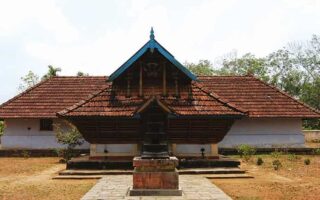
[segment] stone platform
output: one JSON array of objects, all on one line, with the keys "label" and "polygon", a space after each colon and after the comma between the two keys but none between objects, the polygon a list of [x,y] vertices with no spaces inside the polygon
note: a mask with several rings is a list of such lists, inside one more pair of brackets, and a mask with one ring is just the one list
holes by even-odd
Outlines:
[{"label": "stone platform", "polygon": [[120,199],[133,200],[182,200],[231,200],[231,198],[223,192],[223,191],[213,184],[207,179],[201,175],[180,175],[179,183],[182,190],[182,196],[168,196],[164,197],[158,196],[129,196],[129,190],[132,184],[132,175],[108,175],[99,180],[97,184],[82,197],[82,200],[116,200]]},{"label": "stone platform", "polygon": [[[104,159],[89,159],[89,156],[83,156],[85,157],[72,158],[67,164],[67,169],[74,170],[80,169],[85,170],[102,170],[107,169],[122,170],[124,169],[129,170],[133,170],[133,164],[132,157],[102,158]],[[236,160],[221,156],[217,159],[211,159],[189,158],[187,159],[183,158],[179,158],[179,165],[178,169],[195,168],[225,168],[230,167],[232,168],[240,166],[240,162]]]},{"label": "stone platform", "polygon": [[182,191],[179,187],[179,174],[177,168],[179,161],[176,157],[163,158],[159,159],[160,158],[150,159],[144,159],[140,157],[135,157],[133,160],[134,171],[133,172],[133,185],[129,192],[131,196],[182,196]]}]

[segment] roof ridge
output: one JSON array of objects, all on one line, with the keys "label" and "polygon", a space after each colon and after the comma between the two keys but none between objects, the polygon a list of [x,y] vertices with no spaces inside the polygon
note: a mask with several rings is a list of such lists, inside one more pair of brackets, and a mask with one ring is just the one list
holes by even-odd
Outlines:
[{"label": "roof ridge", "polygon": [[29,88],[21,92],[17,95],[8,100],[1,104],[0,105],[0,109],[4,106],[5,106],[15,100],[26,94],[30,92],[36,88],[54,78],[52,77],[48,77],[50,78],[41,81],[33,86],[32,86]]},{"label": "roof ridge", "polygon": [[97,96],[103,92],[107,89],[110,88],[110,85],[109,85],[97,91],[90,94],[87,98],[80,101],[71,106],[68,107],[56,113],[56,115],[61,116],[62,116],[80,107],[91,100],[92,99]]},{"label": "roof ridge", "polygon": [[252,75],[199,75],[196,77],[252,77]]},{"label": "roof ridge", "polygon": [[76,75],[74,76],[70,75],[66,75],[62,76],[58,75],[60,76],[49,77],[54,79],[59,78],[104,78],[102,77],[108,78],[108,76],[102,75],[94,75],[90,76],[92,75],[84,76],[76,76]]},{"label": "roof ridge", "polygon": [[162,46],[159,42],[154,39],[151,39],[146,43],[136,52],[125,62],[112,73],[109,77],[110,81],[112,81],[118,77],[130,67],[131,67],[133,63],[134,63],[150,49],[154,50],[155,49],[165,58],[173,65],[178,69],[184,74],[192,80],[197,80],[196,76],[184,66],[177,60],[174,57],[169,51]]},{"label": "roof ridge", "polygon": [[213,98],[217,100],[223,104],[228,106],[229,107],[242,113],[247,114],[248,112],[248,111],[230,102],[229,101],[229,100],[222,98],[217,94],[213,92],[208,91],[202,87],[205,87],[203,86],[199,83],[192,82],[193,86],[194,85],[202,91],[204,92]]},{"label": "roof ridge", "polygon": [[277,87],[265,82],[254,76],[250,76],[254,79],[262,83],[266,86],[271,88],[275,90],[281,94],[287,97],[288,97],[298,103],[308,108],[314,112],[320,115],[320,111],[315,108],[314,108],[307,104],[293,97],[286,92],[281,90],[282,89],[277,88]]}]

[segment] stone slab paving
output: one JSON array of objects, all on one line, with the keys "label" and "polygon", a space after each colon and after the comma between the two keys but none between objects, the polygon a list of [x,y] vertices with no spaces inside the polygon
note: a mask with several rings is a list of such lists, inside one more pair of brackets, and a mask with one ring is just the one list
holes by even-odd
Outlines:
[{"label": "stone slab paving", "polygon": [[134,200],[231,200],[231,198],[227,195],[220,189],[203,176],[199,175],[179,175],[180,182],[180,186],[183,191],[183,195],[179,197],[160,196],[152,196],[136,197],[128,196],[129,189],[132,184],[132,175],[108,175],[99,180],[97,184],[89,191],[82,197],[82,200],[113,200],[117,199]]}]

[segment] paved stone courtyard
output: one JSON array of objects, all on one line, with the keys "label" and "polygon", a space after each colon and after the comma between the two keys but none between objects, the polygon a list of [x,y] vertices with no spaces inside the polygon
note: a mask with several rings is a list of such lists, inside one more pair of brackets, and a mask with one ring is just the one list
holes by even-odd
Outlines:
[{"label": "paved stone courtyard", "polygon": [[179,175],[180,182],[180,186],[183,191],[183,195],[179,197],[156,197],[152,196],[138,197],[132,197],[127,195],[129,188],[132,184],[132,175],[109,175],[103,177],[93,188],[82,197],[82,200],[111,200],[115,199],[138,200],[231,200],[231,198],[227,195],[220,189],[203,176],[199,175]]}]

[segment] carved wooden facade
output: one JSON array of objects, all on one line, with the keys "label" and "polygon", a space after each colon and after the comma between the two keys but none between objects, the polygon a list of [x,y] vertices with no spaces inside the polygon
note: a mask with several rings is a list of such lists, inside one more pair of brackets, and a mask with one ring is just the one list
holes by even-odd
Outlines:
[{"label": "carved wooden facade", "polygon": [[59,115],[71,121],[76,125],[87,141],[98,144],[119,143],[138,143],[142,141],[147,137],[152,138],[151,141],[156,139],[149,134],[157,132],[157,137],[160,137],[171,143],[217,143],[222,140],[235,120],[245,115],[244,111],[224,101],[218,96],[209,92],[202,87],[195,76],[181,64],[164,48],[154,39],[153,33],[151,33],[150,40],[135,54],[109,77],[110,84],[100,91],[90,96],[87,100],[80,102],[72,107],[59,113]]}]

